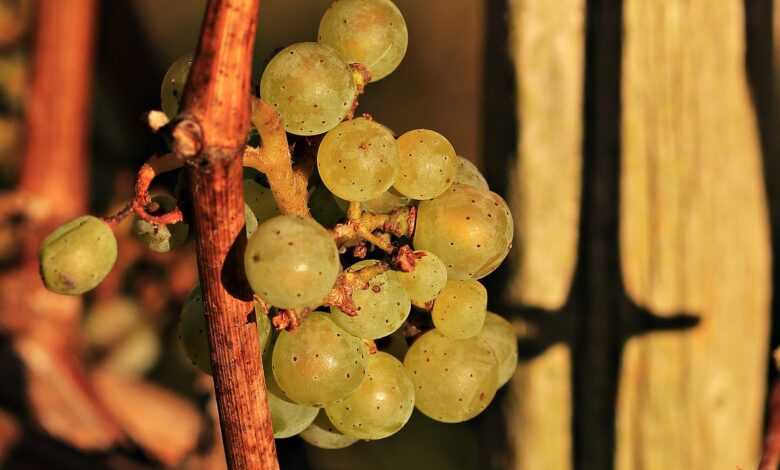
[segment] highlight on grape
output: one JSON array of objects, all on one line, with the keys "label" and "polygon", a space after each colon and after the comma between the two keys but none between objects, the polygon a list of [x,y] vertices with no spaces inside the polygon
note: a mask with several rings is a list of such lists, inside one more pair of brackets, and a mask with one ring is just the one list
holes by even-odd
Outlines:
[{"label": "highlight on grape", "polygon": [[[276,187],[261,173],[247,169],[243,186],[248,240],[243,256],[247,281],[256,296],[255,313],[275,438],[299,436],[311,445],[328,449],[344,448],[360,440],[383,439],[401,430],[416,409],[436,421],[454,423],[469,420],[485,410],[500,387],[508,382],[517,366],[517,338],[509,321],[488,310],[488,294],[479,280],[494,271],[508,255],[514,234],[513,218],[505,201],[491,190],[476,166],[460,155],[446,137],[430,129],[412,129],[398,135],[368,115],[355,117],[358,97],[368,85],[393,73],[407,51],[408,34],[402,13],[390,0],[335,0],[323,15],[315,41],[295,43],[280,50],[268,63],[259,80],[260,99],[274,108],[291,144],[309,146],[312,162],[306,197],[311,216],[285,212],[277,197],[285,188]],[[40,252],[41,276],[50,291],[77,296],[97,286],[109,273],[117,257],[116,241],[109,225],[99,218],[84,215],[58,228],[43,242]],[[200,287],[195,285],[181,312],[177,334],[187,355],[196,367],[211,374],[206,312]],[[188,241],[188,220],[164,223],[138,218],[133,222],[136,236],[153,251],[168,252]],[[193,58],[186,56],[173,63],[162,81],[161,106],[168,118],[175,119]],[[170,196],[157,196],[148,202],[164,213],[175,209],[178,201]]]}]

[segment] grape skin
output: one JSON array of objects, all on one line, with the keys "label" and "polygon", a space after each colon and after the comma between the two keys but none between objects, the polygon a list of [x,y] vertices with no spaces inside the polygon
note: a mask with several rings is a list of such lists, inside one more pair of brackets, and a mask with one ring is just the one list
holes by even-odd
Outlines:
[{"label": "grape skin", "polygon": [[484,177],[475,165],[469,160],[461,156],[458,156],[458,163],[459,161],[458,171],[455,177],[454,184],[462,184],[472,186],[478,189],[487,191],[489,188],[488,184]]},{"label": "grape skin", "polygon": [[498,387],[505,385],[512,377],[517,369],[518,361],[518,341],[517,336],[510,322],[501,316],[488,311],[485,320],[484,326],[478,337],[486,342],[491,348],[495,354],[498,362]]},{"label": "grape skin", "polygon": [[386,214],[391,212],[394,210],[409,206],[412,204],[412,200],[400,194],[392,188],[389,189],[375,198],[362,202],[361,205],[363,209],[369,212],[377,214]]},{"label": "grape skin", "polygon": [[414,385],[402,363],[388,353],[377,352],[369,357],[365,380],[352,394],[325,407],[326,413],[337,429],[346,435],[361,439],[382,439],[399,431],[409,419],[414,409]]},{"label": "grape skin", "polygon": [[318,36],[318,41],[336,49],[345,62],[362,64],[369,70],[372,82],[380,80],[396,69],[405,55],[408,43],[408,34],[404,18],[393,2],[386,0],[337,0],[331,4],[321,19]]},{"label": "grape skin", "polygon": [[273,106],[281,116],[287,131],[293,134],[307,136],[321,134],[334,128],[346,117],[351,108],[357,92],[350,68],[343,62],[331,47],[312,42],[305,42],[291,45],[281,51],[270,61],[261,77],[260,90],[262,99]]},{"label": "grape skin", "polygon": [[288,438],[297,435],[310,426],[319,412],[319,408],[296,404],[278,397],[269,391],[267,395],[269,408],[271,413],[273,432],[276,439]]},{"label": "grape skin", "polygon": [[110,227],[100,219],[89,215],[79,217],[64,224],[51,233],[43,242],[39,253],[40,271],[42,279],[47,289],[60,294],[79,295],[95,288],[110,272],[117,258],[117,241]]},{"label": "grape skin", "polygon": [[[205,373],[211,375],[210,348],[208,337],[207,323],[201,287],[197,285],[189,294],[182,308],[177,329],[180,342],[187,356],[195,367]],[[271,334],[271,325],[267,315],[256,310],[256,324],[261,352],[265,347]]]},{"label": "grape skin", "polygon": [[324,410],[322,410],[311,425],[299,435],[304,441],[313,446],[324,449],[342,449],[348,447],[358,441],[358,439],[340,433],[330,421],[327,416]]},{"label": "grape skin", "polygon": [[404,364],[409,372],[416,387],[416,406],[421,412],[438,421],[454,423],[469,420],[485,409],[494,397],[497,387],[497,361],[492,349],[481,340],[477,338],[458,340],[445,337],[436,328],[425,333],[412,344],[404,360]]},{"label": "grape skin", "polygon": [[380,124],[365,118],[356,118],[342,123],[326,134],[319,147],[317,157],[318,171],[323,182],[332,193],[341,198],[350,201],[364,201],[378,197],[388,189],[395,181],[399,166],[398,146],[390,131]]},{"label": "grape skin", "polygon": [[362,340],[349,334],[334,323],[323,312],[313,312],[294,331],[281,331],[275,343],[272,358],[272,367],[274,376],[278,385],[290,399],[297,403],[312,406],[322,407],[346,396],[354,391],[359,386],[365,375],[368,355]]},{"label": "grape skin", "polygon": [[183,92],[193,60],[191,55],[185,55],[177,60],[170,66],[163,79],[161,86],[161,106],[164,113],[171,119],[177,116]]},{"label": "grape skin", "polygon": [[282,215],[270,219],[260,224],[248,242],[245,254],[245,267],[247,278],[252,289],[270,305],[280,308],[296,308],[318,306],[331,289],[337,278],[340,266],[336,245],[328,231],[312,219],[291,215]]},{"label": "grape skin", "polygon": [[431,251],[447,265],[449,279],[479,279],[494,271],[506,257],[511,247],[514,229],[512,216],[505,201],[497,194],[464,185],[453,185],[448,191],[433,200],[421,202],[418,209],[414,240],[415,248]]},{"label": "grape skin", "polygon": [[429,251],[419,250],[414,254],[421,257],[417,258],[414,268],[411,272],[394,271],[392,272],[395,277],[402,285],[409,295],[412,301],[416,305],[423,305],[427,302],[436,298],[447,283],[447,269],[443,262],[435,255]]},{"label": "grape skin", "polygon": [[393,187],[403,195],[416,200],[426,200],[434,198],[445,192],[453,182],[458,169],[458,160],[454,149],[448,140],[443,136],[435,131],[424,129],[417,129],[405,133],[398,138],[400,161],[400,172]]},{"label": "grape skin", "polygon": [[[368,339],[374,339],[386,336],[399,328],[409,315],[411,307],[409,296],[400,284],[387,272],[383,272],[370,279],[367,288],[353,290],[352,299],[358,311],[357,315],[349,316],[337,307],[332,307],[331,317],[335,323],[348,332],[358,337]],[[347,268],[349,272],[354,272],[377,263],[377,260],[363,260]]]},{"label": "grape skin", "polygon": [[277,204],[270,189],[251,179],[243,179],[243,187],[245,203],[249,206],[256,219],[257,223],[260,224],[271,218],[280,214]]},{"label": "grape skin", "polygon": [[455,339],[465,339],[478,335],[482,329],[486,317],[487,297],[487,292],[484,286],[475,280],[449,280],[444,288],[436,299],[432,312],[432,319],[435,327],[445,336]]}]

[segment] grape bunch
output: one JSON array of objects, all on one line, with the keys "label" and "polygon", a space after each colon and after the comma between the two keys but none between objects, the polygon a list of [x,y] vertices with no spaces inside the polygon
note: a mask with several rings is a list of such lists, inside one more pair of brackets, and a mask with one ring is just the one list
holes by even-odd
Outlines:
[{"label": "grape bunch", "polygon": [[[403,15],[390,0],[335,0],[323,15],[316,41],[296,43],[280,50],[268,63],[259,80],[260,99],[275,109],[291,142],[313,148],[314,172],[308,183],[311,217],[284,212],[263,173],[245,171],[244,192],[248,240],[244,256],[245,277],[256,296],[255,309],[275,438],[298,435],[314,447],[340,449],[360,440],[377,440],[396,434],[409,420],[415,408],[434,420],[449,423],[467,421],[486,409],[498,389],[509,381],[517,365],[517,339],[509,321],[488,310],[488,294],[480,280],[495,270],[509,254],[514,232],[512,216],[505,201],[491,190],[477,168],[458,154],[446,137],[430,129],[413,129],[398,135],[366,114],[354,118],[358,97],[370,83],[385,78],[398,67],[406,52],[408,35]],[[46,240],[40,256],[46,285],[60,293],[77,294],[93,288],[108,273],[117,249],[108,243],[107,226],[97,218],[73,220]],[[196,286],[184,304],[178,327],[179,338],[194,366],[211,374],[207,322],[200,288]],[[186,223],[164,226],[136,220],[135,233],[153,250],[164,252],[180,246],[189,234]],[[192,59],[188,56],[175,61],[163,79],[161,98],[164,112],[175,118]],[[161,197],[154,202],[169,209],[176,203]],[[78,247],[89,244],[90,250],[82,253]]]}]

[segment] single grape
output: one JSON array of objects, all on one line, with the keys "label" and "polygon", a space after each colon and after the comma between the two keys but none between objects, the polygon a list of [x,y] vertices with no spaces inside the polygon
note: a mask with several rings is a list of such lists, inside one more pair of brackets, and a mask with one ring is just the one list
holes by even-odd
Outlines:
[{"label": "single grape", "polygon": [[458,169],[458,161],[454,149],[448,140],[437,132],[425,129],[417,129],[405,133],[398,138],[400,161],[400,172],[395,182],[394,187],[399,193],[410,198],[420,200],[428,200],[438,196],[448,189],[454,180]]},{"label": "single grape", "polygon": [[309,203],[311,213],[313,218],[319,223],[325,227],[332,227],[346,218],[346,208],[348,204],[343,207],[340,202],[342,200],[334,195],[322,184],[316,186],[311,195]]},{"label": "single grape", "polygon": [[494,271],[506,257],[511,247],[513,236],[513,219],[506,202],[497,194],[464,185],[454,185],[446,192],[433,200],[421,202],[418,209],[414,240],[414,246],[418,249],[428,250],[437,255],[447,266],[449,279],[479,279]]},{"label": "single grape", "polygon": [[90,347],[103,348],[108,348],[119,341],[143,319],[142,305],[128,297],[116,297],[105,300],[101,300],[92,305],[87,312],[82,329],[86,342]]},{"label": "single grape", "polygon": [[484,177],[475,165],[469,160],[461,156],[458,156],[459,166],[454,180],[454,184],[462,184],[472,186],[486,191],[489,190],[488,184]]},{"label": "single grape", "polygon": [[243,186],[245,202],[250,208],[256,219],[259,225],[271,218],[280,214],[276,202],[270,189],[251,179],[243,179]]},{"label": "single grape", "polygon": [[342,449],[348,447],[358,441],[358,439],[340,433],[331,422],[324,411],[322,410],[311,425],[307,429],[300,433],[300,436],[304,441],[313,446],[324,449]]},{"label": "single grape", "polygon": [[313,312],[294,330],[280,332],[274,347],[272,359],[273,374],[279,386],[290,399],[299,404],[322,407],[346,396],[354,391],[359,386],[365,375],[368,355],[362,340],[349,334],[331,321],[327,314],[320,312]]},{"label": "single grape", "polygon": [[378,214],[386,214],[391,212],[396,209],[409,206],[412,204],[412,200],[400,194],[392,188],[391,188],[375,198],[362,202],[361,206],[367,211]]},{"label": "single grape", "polygon": [[184,89],[192,63],[192,55],[185,55],[177,60],[170,66],[163,79],[161,87],[161,103],[163,112],[172,120],[178,113]]},{"label": "single grape", "polygon": [[336,244],[328,231],[312,219],[289,215],[282,215],[270,219],[259,225],[257,229],[248,242],[245,254],[245,267],[248,281],[253,290],[269,304],[279,308],[299,308],[319,305],[332,288],[339,273],[340,265]]},{"label": "single grape", "polygon": [[487,314],[483,328],[478,337],[486,342],[495,354],[498,362],[498,387],[505,385],[511,379],[514,374],[518,364],[518,338],[510,322],[504,318],[492,312],[487,312]]},{"label": "single grape", "polygon": [[393,275],[402,285],[409,295],[413,303],[417,305],[422,305],[436,298],[447,283],[447,269],[443,262],[435,255],[429,251],[417,250],[414,255],[419,256],[416,260],[414,268],[411,272],[393,271]]},{"label": "single grape", "polygon": [[[357,315],[351,317],[337,307],[332,307],[331,316],[334,322],[348,332],[358,337],[368,339],[374,339],[386,336],[399,328],[409,315],[411,307],[410,299],[403,287],[395,278],[386,271],[372,277],[368,282],[368,286],[364,289],[354,289],[352,293],[352,299],[357,310]],[[350,266],[346,271],[355,272],[378,263],[376,260],[364,260]]]},{"label": "single grape", "polygon": [[436,328],[425,333],[412,344],[403,362],[409,372],[416,387],[416,406],[421,412],[438,421],[447,422],[461,422],[472,418],[484,410],[492,400],[497,388],[497,361],[492,349],[481,340],[477,338],[458,340],[448,338],[440,333]]},{"label": "single grape", "polygon": [[408,43],[408,33],[403,16],[394,3],[389,0],[337,0],[331,4],[322,17],[319,28],[318,41],[334,48],[347,63],[358,63],[364,65],[370,73],[372,82],[380,80],[396,69],[405,55]]},{"label": "single grape", "polygon": [[[178,337],[187,356],[195,367],[208,374],[212,374],[210,358],[210,346],[208,340],[207,322],[201,287],[197,285],[187,297],[181,311],[178,326]],[[261,351],[267,346],[271,332],[271,326],[270,321],[265,313],[256,310],[256,324]]]},{"label": "single grape", "polygon": [[487,290],[478,281],[470,280],[449,280],[444,288],[436,299],[431,314],[434,326],[445,336],[455,339],[465,339],[478,335],[482,329],[485,320],[487,303]]},{"label": "single grape", "polygon": [[329,131],[338,125],[348,114],[356,97],[356,87],[349,66],[342,61],[334,49],[311,41],[291,45],[279,52],[268,64],[261,77],[260,90],[262,99],[274,106],[282,118],[287,132],[298,135],[316,135]]},{"label": "single grape", "polygon": [[251,209],[249,205],[244,203],[245,228],[247,239],[253,235],[257,228],[258,224],[257,219]]},{"label": "single grape", "polygon": [[310,426],[319,412],[319,408],[292,403],[269,392],[267,394],[269,407],[271,414],[273,431],[275,439],[288,438],[297,435]]},{"label": "single grape", "polygon": [[[163,253],[168,252],[186,243],[189,232],[189,225],[184,222],[179,222],[172,224],[162,225],[146,221],[136,217],[133,224],[133,232],[138,239],[153,251]],[[153,196],[152,200],[159,205],[159,213],[165,213],[174,209],[177,204],[176,199],[169,195],[165,194]]]},{"label": "single grape", "polygon": [[364,118],[356,118],[341,123],[325,135],[319,147],[317,155],[317,164],[320,177],[329,190],[337,196],[348,201],[364,201],[378,197],[392,186],[398,172],[399,165],[398,146],[392,134],[388,129],[372,120]]},{"label": "single grape", "polygon": [[325,410],[332,423],[344,434],[361,439],[382,439],[399,431],[409,419],[414,409],[414,385],[402,363],[392,356],[383,352],[377,352],[369,357],[365,379],[355,391],[345,398],[326,406]]},{"label": "single grape", "polygon": [[40,271],[42,279],[47,289],[56,293],[70,295],[78,295],[93,289],[106,277],[113,267],[117,256],[117,241],[110,227],[104,221],[89,215],[79,217],[64,224],[51,233],[43,242],[39,253]]}]

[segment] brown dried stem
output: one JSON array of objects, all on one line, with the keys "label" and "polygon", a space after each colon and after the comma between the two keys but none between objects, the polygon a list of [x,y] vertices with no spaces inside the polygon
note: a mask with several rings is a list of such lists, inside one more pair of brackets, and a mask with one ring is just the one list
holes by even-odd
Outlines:
[{"label": "brown dried stem", "polygon": [[259,148],[248,146],[244,149],[243,160],[244,165],[255,169],[265,174],[268,180],[273,195],[281,214],[292,214],[304,217],[309,217],[308,200],[308,170],[293,168],[292,157],[281,117],[272,106],[260,99],[252,97],[252,122],[260,135],[263,145]]},{"label": "brown dried stem", "polygon": [[183,97],[183,110],[173,129],[175,153],[189,162],[188,177],[193,206],[199,275],[207,317],[213,374],[221,428],[228,465],[231,469],[278,469],[257,333],[253,314],[252,295],[245,278],[242,259],[246,244],[242,179],[242,152],[248,129],[250,110],[250,75],[259,0],[209,0],[197,49]]},{"label": "brown dried stem", "polygon": [[388,214],[377,214],[361,211],[356,204],[351,204],[348,213],[348,220],[334,227],[331,232],[341,251],[351,247],[360,247],[366,242],[370,243],[389,254],[394,253],[395,249],[391,241],[391,234],[400,237],[405,236],[409,237],[413,234],[416,217],[416,208],[408,207],[397,209]]},{"label": "brown dried stem", "polygon": [[773,384],[769,400],[770,414],[767,430],[765,437],[762,458],[758,468],[761,470],[776,470],[780,465],[780,379]]}]

